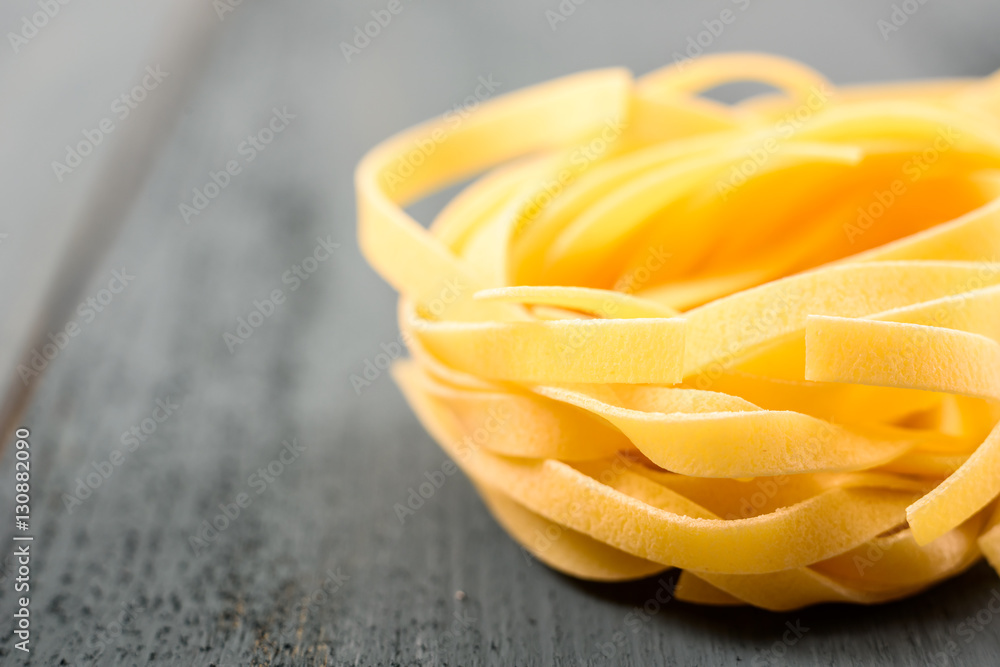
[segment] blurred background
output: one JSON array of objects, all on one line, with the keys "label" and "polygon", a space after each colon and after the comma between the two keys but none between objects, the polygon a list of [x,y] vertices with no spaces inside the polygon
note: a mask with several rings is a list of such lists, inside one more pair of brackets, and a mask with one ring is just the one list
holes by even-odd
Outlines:
[{"label": "blurred background", "polygon": [[[1000,629],[989,606],[1000,586],[985,564],[919,597],[870,610],[827,606],[788,614],[670,604],[645,607],[661,579],[614,586],[581,583],[556,574],[526,555],[491,519],[470,484],[458,474],[402,522],[393,509],[445,462],[382,368],[398,343],[394,293],[366,266],[356,247],[352,172],[362,153],[392,133],[463,104],[484,77],[501,93],[584,69],[621,65],[640,75],[683,56],[724,9],[737,17],[702,46],[705,52],[760,50],[801,59],[839,84],[893,79],[987,75],[1000,66],[1000,4],[988,0],[822,1],[515,0],[503,3],[414,0],[355,2],[215,0],[7,0],[0,8],[0,378],[6,443],[0,465],[0,628],[0,663],[14,665],[199,665],[624,664],[995,665]],[[15,481],[13,428],[31,431],[30,654],[15,648]],[[447,199],[435,197],[411,209],[424,221]],[[717,94],[733,101],[750,89],[725,88]],[[358,36],[377,17],[384,17],[374,36]]]}]

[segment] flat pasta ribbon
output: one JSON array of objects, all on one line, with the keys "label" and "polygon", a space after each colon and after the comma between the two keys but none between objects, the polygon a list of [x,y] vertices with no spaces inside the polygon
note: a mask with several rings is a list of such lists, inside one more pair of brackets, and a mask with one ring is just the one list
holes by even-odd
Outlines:
[{"label": "flat pasta ribbon", "polygon": [[[535,558],[572,576],[599,581],[629,580],[681,567],[677,598],[709,605],[748,604],[779,611],[829,601],[873,604],[912,595],[967,568],[984,556],[1000,569],[1000,133],[1000,74],[986,79],[838,88],[801,64],[762,54],[711,55],[635,78],[621,68],[581,73],[484,102],[460,121],[436,119],[401,133],[368,152],[356,171],[360,246],[371,265],[400,292],[399,323],[412,358],[397,362],[392,373],[424,426],[472,480],[499,523]],[[404,207],[446,186],[478,175],[424,228]],[[714,86],[749,79],[778,90],[728,106],[702,96]]]}]

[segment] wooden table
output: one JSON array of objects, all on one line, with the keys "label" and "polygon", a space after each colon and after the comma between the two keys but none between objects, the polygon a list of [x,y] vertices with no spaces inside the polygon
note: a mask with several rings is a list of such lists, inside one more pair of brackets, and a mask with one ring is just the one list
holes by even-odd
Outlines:
[{"label": "wooden table", "polygon": [[[725,8],[737,13],[708,50],[763,49],[802,58],[840,82],[937,75],[984,75],[1000,65],[1000,7],[988,2],[927,3],[884,39],[877,22],[892,14],[891,3],[718,2],[687,4],[588,0],[558,22],[558,2],[469,3],[403,0],[402,11],[348,63],[340,45],[385,5],[315,2],[234,4],[222,20],[201,79],[112,246],[81,290],[81,300],[99,298],[118,270],[134,278],[91,318],[75,311],[81,330],[53,360],[19,423],[30,430],[32,450],[32,653],[18,652],[7,629],[0,638],[0,663],[42,665],[657,665],[995,665],[1000,659],[1000,621],[988,605],[1000,596],[1000,579],[984,564],[916,598],[873,608],[825,606],[787,614],[654,603],[660,578],[623,585],[593,585],[563,577],[531,559],[496,525],[465,478],[454,476],[402,524],[392,508],[445,461],[384,372],[358,395],[348,379],[397,339],[393,292],[363,263],[354,240],[353,166],[367,148],[394,131],[463,103],[481,76],[494,75],[503,92],[579,69],[623,64],[640,73],[666,63]],[[19,246],[17,233],[70,219],[101,173],[101,151],[62,184],[50,165],[81,132],[109,114],[109,102],[135,85],[159,26],[152,13],[112,0],[105,3],[70,3],[15,57],[1,45],[0,166],[4,173],[1,257],[7,276],[26,272],[66,236]],[[8,442],[0,467],[0,545],[12,552],[13,449]],[[231,160],[241,169],[188,224],[182,210]],[[38,7],[25,0],[0,9],[0,29],[13,30]],[[5,319],[21,315],[16,297],[38,287],[27,280],[6,283]],[[9,559],[0,591],[0,618],[10,619],[16,605]],[[247,140],[277,118],[283,129],[250,160]],[[306,280],[289,278],[306,257],[320,258]],[[425,220],[445,199],[435,198],[413,208]],[[241,317],[261,322],[232,344]],[[952,641],[959,653],[942,659]]]}]

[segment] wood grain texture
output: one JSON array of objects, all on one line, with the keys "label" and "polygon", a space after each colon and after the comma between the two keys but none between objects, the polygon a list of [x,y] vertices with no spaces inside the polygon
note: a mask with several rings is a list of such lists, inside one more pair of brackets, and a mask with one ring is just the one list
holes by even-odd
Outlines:
[{"label": "wood grain texture", "polygon": [[[825,606],[788,614],[655,603],[660,577],[624,585],[591,585],[563,577],[531,559],[497,527],[464,477],[450,477],[415,515],[400,523],[392,509],[445,461],[384,372],[357,396],[348,380],[396,340],[394,294],[365,265],[354,244],[353,166],[366,149],[393,132],[461,103],[482,76],[493,74],[505,91],[584,68],[623,64],[640,73],[666,62],[730,2],[674,3],[587,1],[553,31],[544,13],[559,3],[406,2],[402,12],[348,64],[339,46],[383,4],[303,2],[242,4],[225,16],[213,59],[117,242],[83,293],[93,295],[123,266],[136,278],[58,355],[21,422],[32,430],[35,558],[32,573],[33,652],[26,660],[5,629],[0,636],[0,665],[768,665],[994,665],[1000,652],[1000,616],[989,608],[1000,582],[984,564],[912,600],[871,608]],[[875,24],[892,11],[890,3],[753,2],[709,49],[766,49],[806,60],[839,82],[933,75],[982,75],[1000,66],[995,34],[1000,8],[984,1],[926,5],[886,41]],[[51,151],[35,153],[23,139],[4,169],[21,169],[3,197],[17,200],[15,226],[78,194],[51,186]],[[113,51],[139,65],[145,56],[126,15],[58,29],[82,45],[74,57],[97,64]],[[72,512],[64,499],[118,449],[124,432],[154,415],[158,400],[179,406]],[[81,88],[34,122],[25,111],[15,115],[27,136],[43,137],[54,122],[70,137],[93,120],[79,110],[92,95]],[[239,160],[242,172],[188,225],[177,209],[230,160]],[[276,288],[286,297],[245,343],[230,352],[222,337]],[[10,554],[14,463],[8,446],[0,463],[0,554]],[[240,143],[283,109],[296,117],[251,163],[239,151]],[[193,550],[189,538],[244,492],[251,501],[204,549]],[[340,245],[296,291],[281,277],[313,252],[320,238]],[[14,605],[9,560],[0,585],[0,625],[7,629]],[[257,472],[282,458],[284,440],[305,448],[266,482]],[[37,90],[25,84],[20,90],[39,95],[62,75],[39,69]],[[0,28],[14,25],[33,3],[4,8]],[[0,246],[3,262],[26,261],[12,239]],[[28,67],[26,55],[3,63],[0,75]],[[425,219],[442,200],[438,198],[413,209]],[[786,644],[789,623],[802,634]],[[950,640],[960,652],[942,660]]]}]

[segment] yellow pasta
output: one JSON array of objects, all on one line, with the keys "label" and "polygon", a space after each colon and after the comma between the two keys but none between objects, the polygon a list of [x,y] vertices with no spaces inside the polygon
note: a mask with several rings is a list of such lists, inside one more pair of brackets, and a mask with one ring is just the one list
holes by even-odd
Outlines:
[{"label": "yellow pasta", "polygon": [[[708,56],[635,79],[622,69],[587,72],[509,94],[481,105],[459,123],[433,120],[391,138],[367,154],[357,169],[359,241],[369,263],[400,292],[399,322],[412,357],[393,366],[394,376],[424,426],[471,479],[500,524],[537,559],[572,576],[601,581],[627,580],[681,567],[677,598],[709,605],[748,604],[779,611],[827,601],[873,604],[912,595],[963,570],[984,556],[1000,569],[1000,133],[1000,74],[988,79],[837,88],[801,64],[757,53]],[[441,188],[478,175],[425,229],[405,212],[405,206]],[[706,90],[735,80],[760,81],[778,90],[728,106],[702,96]]]}]

